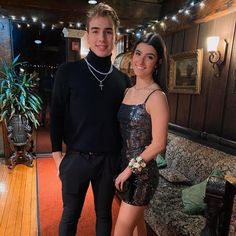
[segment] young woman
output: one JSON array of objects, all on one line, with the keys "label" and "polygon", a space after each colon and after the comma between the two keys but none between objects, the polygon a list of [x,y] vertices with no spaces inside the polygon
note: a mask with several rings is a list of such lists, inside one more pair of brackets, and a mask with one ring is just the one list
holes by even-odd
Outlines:
[{"label": "young woman", "polygon": [[127,236],[136,235],[143,236],[147,235],[144,219],[144,212],[145,208],[153,196],[158,183],[158,169],[155,160],[157,154],[165,150],[166,145],[169,115],[168,105],[165,93],[166,87],[165,85],[166,81],[166,47],[161,37],[157,34],[149,33],[136,43],[133,53],[132,61],[132,65],[136,78],[136,82],[134,86],[126,90],[125,96],[121,105],[118,115],[123,140],[122,157],[122,171],[115,180],[115,185],[118,191],[122,191],[128,181],[129,185],[127,192],[123,198],[115,228],[114,236]]}]

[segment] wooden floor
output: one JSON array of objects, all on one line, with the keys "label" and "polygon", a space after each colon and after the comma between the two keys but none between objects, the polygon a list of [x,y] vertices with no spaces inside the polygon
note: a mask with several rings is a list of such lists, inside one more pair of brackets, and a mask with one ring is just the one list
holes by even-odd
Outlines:
[{"label": "wooden floor", "polygon": [[[36,179],[36,165],[34,160],[34,168],[28,167],[22,164],[18,164],[13,170],[9,170],[7,166],[5,165],[4,160],[0,158],[0,236],[35,236],[39,235],[38,231],[37,212],[37,202]],[[147,224],[148,236],[154,236],[156,235]]]},{"label": "wooden floor", "polygon": [[13,170],[9,170],[5,164],[3,159],[0,159],[0,236],[34,236],[38,235],[37,216],[36,183],[36,167],[31,168],[21,164],[17,165]]}]

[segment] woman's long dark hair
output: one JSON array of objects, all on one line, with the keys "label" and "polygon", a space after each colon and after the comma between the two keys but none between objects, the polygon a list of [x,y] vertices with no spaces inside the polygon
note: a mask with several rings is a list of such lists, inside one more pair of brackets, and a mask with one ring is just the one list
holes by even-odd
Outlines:
[{"label": "woman's long dark hair", "polygon": [[133,52],[134,52],[138,44],[143,43],[145,43],[151,46],[153,46],[156,51],[158,56],[158,60],[156,66],[156,68],[153,74],[153,79],[161,88],[164,92],[167,92],[167,72],[168,68],[167,63],[167,51],[166,46],[164,41],[160,35],[156,33],[148,33],[144,35],[135,43],[133,50]]}]

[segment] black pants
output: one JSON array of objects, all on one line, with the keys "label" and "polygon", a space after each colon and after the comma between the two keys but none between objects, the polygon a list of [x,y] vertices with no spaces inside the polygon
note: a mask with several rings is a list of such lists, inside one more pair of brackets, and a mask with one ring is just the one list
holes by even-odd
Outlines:
[{"label": "black pants", "polygon": [[96,217],[96,236],[111,236],[112,218],[111,208],[115,190],[114,185],[113,178],[116,173],[119,164],[118,155],[90,155],[78,153],[67,153],[60,166],[60,176],[62,183],[63,212],[59,228],[59,236],[72,236],[76,235],[78,221],[80,217],[89,183],[91,182],[94,198]]}]

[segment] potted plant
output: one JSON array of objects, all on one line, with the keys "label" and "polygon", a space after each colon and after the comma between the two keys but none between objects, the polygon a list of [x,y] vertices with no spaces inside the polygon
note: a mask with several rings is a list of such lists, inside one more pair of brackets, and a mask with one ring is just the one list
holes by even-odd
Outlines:
[{"label": "potted plant", "polygon": [[36,73],[30,74],[23,71],[19,70],[19,66],[23,64],[23,63],[18,62],[20,56],[17,56],[12,62],[8,63],[2,60],[0,67],[0,121],[4,121],[6,125],[8,133],[8,137],[11,145],[14,150],[14,152],[10,158],[10,167],[14,167],[18,159],[26,159],[29,165],[32,166],[32,157],[29,152],[31,140],[32,128],[37,128],[39,124],[38,119],[38,115],[40,111],[42,102],[41,98],[37,95],[37,84],[35,79]]}]

